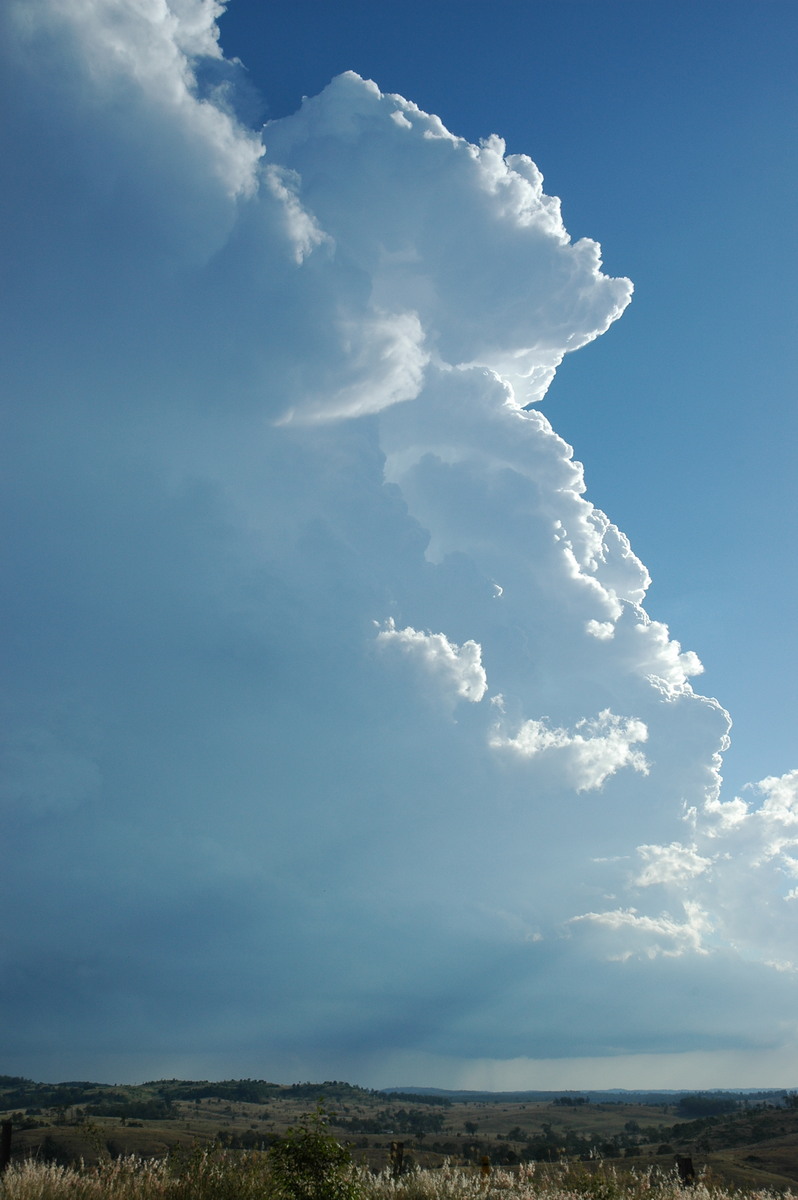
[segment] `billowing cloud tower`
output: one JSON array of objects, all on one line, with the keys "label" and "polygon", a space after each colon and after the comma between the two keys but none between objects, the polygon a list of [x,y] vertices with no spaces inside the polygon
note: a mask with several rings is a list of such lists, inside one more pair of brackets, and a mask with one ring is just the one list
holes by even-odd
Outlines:
[{"label": "billowing cloud tower", "polygon": [[[605,332],[631,299],[631,283],[603,275],[597,243],[570,240],[536,165],[493,137],[474,147],[412,104],[349,72],[259,136],[236,117],[239,67],[221,56],[215,23],[221,6],[200,0],[28,0],[8,4],[3,31],[7,101],[16,117],[2,131],[4,160],[17,164],[3,199],[7,424],[3,507],[10,516],[7,542],[3,773],[7,906],[24,901],[21,918],[6,931],[3,1028],[15,1031],[8,1069],[129,1078],[158,1074],[337,1075],[368,1082],[432,1070],[447,1083],[517,1060],[757,1049],[793,1045],[798,773],[760,783],[749,801],[721,798],[719,773],[730,724],[725,709],[690,686],[702,667],[643,606],[650,578],[621,531],[586,498],[582,467],[537,407],[564,356]],[[767,984],[755,1023],[748,1004]]]}]

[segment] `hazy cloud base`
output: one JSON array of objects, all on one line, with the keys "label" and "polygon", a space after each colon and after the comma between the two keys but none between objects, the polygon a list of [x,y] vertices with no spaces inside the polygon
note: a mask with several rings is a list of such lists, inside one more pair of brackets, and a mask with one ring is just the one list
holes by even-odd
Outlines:
[{"label": "hazy cloud base", "polygon": [[552,1086],[551,1059],[688,1063],[690,1053],[795,1064],[798,772],[757,783],[744,798],[722,798],[719,774],[730,722],[722,706],[691,688],[701,663],[642,608],[649,577],[621,532],[585,498],[582,468],[537,408],[563,356],[604,332],[630,301],[631,283],[603,275],[597,243],[570,241],[535,164],[493,138],[475,148],[410,103],[348,73],[261,136],[239,123],[241,67],[222,58],[215,23],[222,6],[201,0],[24,0],[5,9],[3,161],[13,165],[3,197],[6,568],[3,768],[4,910],[21,914],[4,929],[2,989],[7,1068],[50,1077],[197,1075],[342,1076],[369,1083],[429,1082]]}]

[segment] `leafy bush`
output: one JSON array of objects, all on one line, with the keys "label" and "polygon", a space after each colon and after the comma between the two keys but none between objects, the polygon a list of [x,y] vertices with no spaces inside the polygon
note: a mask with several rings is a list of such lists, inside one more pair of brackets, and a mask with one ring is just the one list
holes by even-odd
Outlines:
[{"label": "leafy bush", "polygon": [[329,1133],[327,1118],[321,1104],[315,1114],[274,1142],[267,1153],[273,1180],[280,1194],[288,1200],[359,1200],[361,1188],[348,1148],[342,1145]]}]

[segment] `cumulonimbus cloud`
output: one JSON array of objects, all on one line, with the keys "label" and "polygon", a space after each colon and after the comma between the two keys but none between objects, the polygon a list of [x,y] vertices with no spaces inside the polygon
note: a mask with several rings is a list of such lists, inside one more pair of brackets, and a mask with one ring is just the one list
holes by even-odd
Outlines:
[{"label": "cumulonimbus cloud", "polygon": [[[631,299],[631,283],[604,275],[597,242],[572,242],[533,162],[492,137],[475,147],[408,101],[348,72],[261,135],[239,120],[240,68],[223,57],[216,22],[223,6],[206,0],[11,0],[1,16],[5,120],[0,137],[8,174],[0,233],[7,277],[0,369],[10,415],[1,503],[13,516],[6,550],[8,657],[3,688],[5,905],[27,896],[25,919],[7,931],[3,1028],[14,1032],[6,1069],[69,1078],[220,1074],[346,1077],[385,1083],[386,1066],[418,1053],[477,1059],[615,1053],[633,1024],[637,1046],[683,1048],[697,1037],[749,1044],[752,977],[769,980],[765,1015],[781,1031],[792,1021],[796,885],[795,774],[764,780],[750,797],[725,799],[719,785],[729,714],[692,688],[701,663],[643,608],[650,577],[621,530],[589,501],[582,465],[538,408],[562,358],[605,332]],[[686,962],[714,998],[711,1018],[691,1004]],[[593,980],[592,1027],[576,1034],[575,1000]]]}]

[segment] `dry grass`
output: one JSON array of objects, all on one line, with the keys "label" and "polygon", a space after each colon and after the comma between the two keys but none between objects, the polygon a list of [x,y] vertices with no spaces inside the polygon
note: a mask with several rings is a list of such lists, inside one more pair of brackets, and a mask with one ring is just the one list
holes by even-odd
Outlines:
[{"label": "dry grass", "polygon": [[[90,1167],[65,1167],[32,1160],[10,1165],[0,1181],[0,1200],[291,1200],[278,1190],[266,1154],[227,1152],[204,1149],[172,1160],[131,1157],[105,1161]],[[621,1172],[606,1164],[591,1172],[578,1164],[544,1166],[529,1164],[512,1171],[494,1170],[484,1177],[479,1169],[448,1166],[434,1170],[415,1170],[394,1181],[387,1172],[376,1176],[361,1168],[357,1175],[357,1191],[362,1200],[777,1200],[798,1200],[794,1194],[761,1190],[735,1190],[700,1179],[693,1187],[684,1187],[675,1176],[654,1172]]]}]

